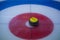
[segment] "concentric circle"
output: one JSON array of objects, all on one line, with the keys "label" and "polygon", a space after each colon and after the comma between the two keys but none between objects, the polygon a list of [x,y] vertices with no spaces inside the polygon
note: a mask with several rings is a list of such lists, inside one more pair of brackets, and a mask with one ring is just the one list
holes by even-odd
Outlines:
[{"label": "concentric circle", "polygon": [[[59,15],[60,11],[60,10],[55,9],[51,7],[41,5],[31,4],[24,4],[22,5],[18,5],[6,8],[7,9],[1,10],[0,14],[1,12],[0,16],[1,20],[0,18],[1,27],[0,27],[2,32],[1,33],[2,38],[4,38],[4,40],[13,40],[11,39],[16,40],[23,40],[22,36],[21,39],[19,36],[19,39],[16,35],[15,37],[14,34],[13,35],[11,31],[10,33],[9,24],[9,23],[12,18],[17,16],[20,15],[27,13],[31,13],[29,12],[34,13],[32,12],[36,13],[41,14],[47,17],[52,20],[54,24],[54,28],[52,33],[48,36],[47,35],[44,39],[43,37],[42,40],[49,40],[47,39],[52,40],[57,40],[58,38],[58,36],[60,33],[58,30],[60,30],[60,23],[59,25],[60,21],[60,13]],[[26,25],[27,23],[26,27],[29,28],[30,26],[28,25],[28,22],[27,20]],[[31,7],[31,11],[30,9]],[[24,9],[24,10],[23,11],[23,9]],[[27,26],[29,26],[29,27],[28,27]],[[40,39],[39,38],[39,40],[40,40]]]}]

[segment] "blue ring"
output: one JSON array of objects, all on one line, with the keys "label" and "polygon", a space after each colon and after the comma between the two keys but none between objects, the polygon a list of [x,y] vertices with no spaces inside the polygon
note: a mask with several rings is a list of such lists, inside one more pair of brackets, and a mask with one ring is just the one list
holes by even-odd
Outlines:
[{"label": "blue ring", "polygon": [[43,5],[55,8],[56,9],[60,10],[60,2],[52,1],[47,1],[35,0],[19,0],[17,1],[8,1],[0,2],[0,10],[2,10],[9,7],[17,5],[26,4],[34,4]]}]

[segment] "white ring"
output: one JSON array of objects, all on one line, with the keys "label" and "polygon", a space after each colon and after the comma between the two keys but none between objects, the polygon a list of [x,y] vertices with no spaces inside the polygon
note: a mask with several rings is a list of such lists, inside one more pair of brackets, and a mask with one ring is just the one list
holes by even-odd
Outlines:
[{"label": "white ring", "polygon": [[[58,37],[58,40],[59,40],[58,35],[60,35],[60,30],[59,32],[60,28],[60,24],[56,24],[56,23],[60,23],[60,11],[56,9],[46,6],[41,5],[27,4],[25,5],[19,5],[11,7],[5,9],[0,12],[1,13],[0,16],[0,27],[1,25],[0,30],[1,28],[0,32],[1,30],[1,35],[3,39],[4,40],[21,40],[19,39],[23,40],[20,38],[18,38],[11,34],[9,30],[8,25],[9,21],[14,17],[19,14],[26,13],[30,12],[31,10],[31,12],[40,13],[48,17],[53,21],[54,25],[54,29],[52,33],[47,37],[46,37],[41,40],[49,40],[47,39],[52,40],[57,40]],[[31,9],[30,11],[30,7],[31,5]]]}]

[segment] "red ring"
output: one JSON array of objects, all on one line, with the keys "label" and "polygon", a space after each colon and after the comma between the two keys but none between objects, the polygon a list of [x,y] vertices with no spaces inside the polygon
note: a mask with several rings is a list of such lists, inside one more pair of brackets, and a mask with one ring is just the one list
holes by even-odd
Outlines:
[{"label": "red ring", "polygon": [[[48,36],[53,30],[53,26],[54,26],[52,21],[47,17],[41,14],[35,13],[26,13],[18,15],[11,20],[9,24],[9,28],[12,33],[16,36],[20,38],[29,39],[38,39]],[[29,21],[30,16],[31,17],[35,17],[39,19],[39,26],[36,27],[31,29],[32,28],[29,28],[25,25],[27,21]]]}]

